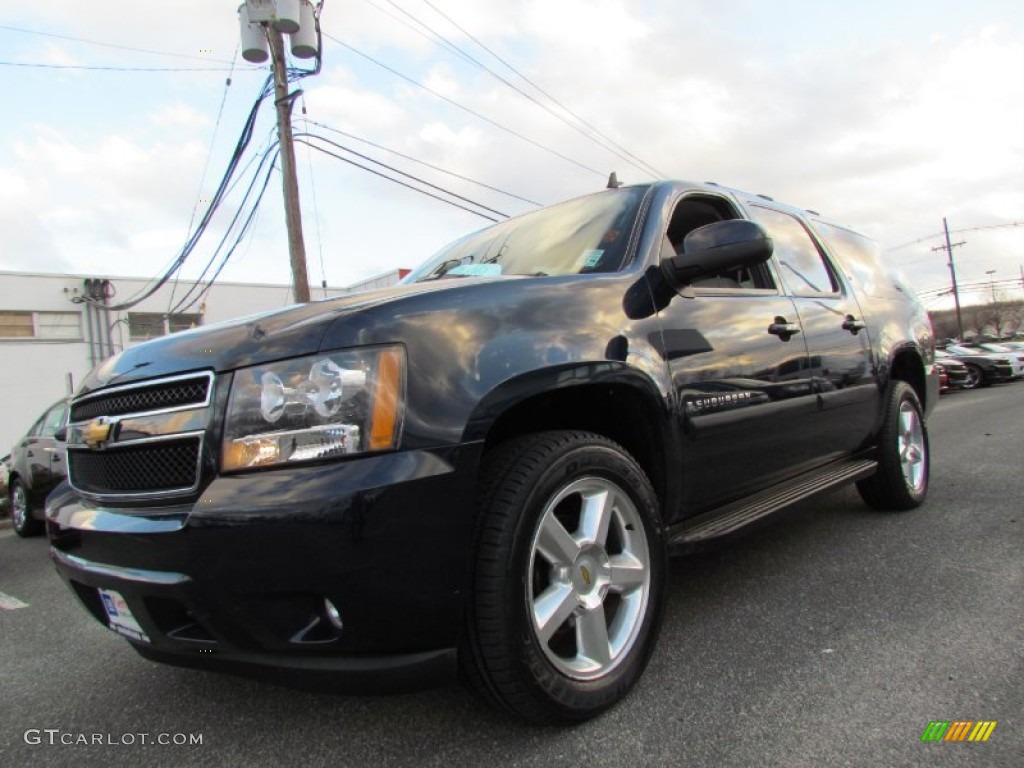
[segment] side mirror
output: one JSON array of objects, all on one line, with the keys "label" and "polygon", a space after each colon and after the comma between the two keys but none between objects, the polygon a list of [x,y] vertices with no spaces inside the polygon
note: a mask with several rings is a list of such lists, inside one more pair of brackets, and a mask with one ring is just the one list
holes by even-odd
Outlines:
[{"label": "side mirror", "polygon": [[55,440],[62,442],[66,442],[68,430],[66,426],[58,428],[54,434]]},{"label": "side mirror", "polygon": [[751,267],[766,261],[772,256],[773,243],[770,237],[760,225],[752,221],[741,219],[735,219],[711,223],[695,229],[686,235],[683,244],[683,253],[663,261],[662,266],[670,280],[683,286],[699,278],[745,267]]}]

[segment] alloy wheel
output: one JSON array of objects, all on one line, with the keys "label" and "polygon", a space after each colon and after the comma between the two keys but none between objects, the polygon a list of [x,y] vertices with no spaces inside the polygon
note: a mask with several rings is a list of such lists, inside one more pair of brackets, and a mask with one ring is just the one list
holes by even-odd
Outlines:
[{"label": "alloy wheel", "polygon": [[547,658],[559,672],[575,680],[592,680],[604,676],[626,658],[637,637],[644,618],[651,587],[651,562],[642,518],[630,496],[616,484],[604,478],[586,477],[568,484],[551,498],[541,515],[533,539],[527,575],[527,600],[533,631]]},{"label": "alloy wheel", "polygon": [[926,466],[925,461],[927,450],[919,414],[910,401],[904,401],[900,404],[898,434],[898,449],[903,475],[908,487],[916,492],[922,488],[925,481]]}]

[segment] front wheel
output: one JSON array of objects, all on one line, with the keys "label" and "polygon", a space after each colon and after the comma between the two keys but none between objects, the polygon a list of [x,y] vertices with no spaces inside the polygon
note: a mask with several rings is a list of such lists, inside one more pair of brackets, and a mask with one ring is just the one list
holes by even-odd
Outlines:
[{"label": "front wheel", "polygon": [[878,472],[856,484],[863,501],[873,508],[883,510],[908,510],[919,506],[926,497],[930,470],[930,459],[928,435],[920,402],[913,388],[905,382],[896,379],[888,389],[882,423],[878,438]]},{"label": "front wheel", "polygon": [[980,367],[972,364],[967,364],[967,379],[963,386],[964,389],[975,389],[980,387],[983,385],[984,379],[983,373]]},{"label": "front wheel", "polygon": [[662,600],[665,556],[656,495],[641,468],[620,446],[598,435],[583,432],[551,431],[513,439],[489,453],[481,474],[473,592],[460,661],[464,677],[485,699],[527,720],[540,723],[578,722],[595,716],[624,697],[645,668],[658,632]]}]

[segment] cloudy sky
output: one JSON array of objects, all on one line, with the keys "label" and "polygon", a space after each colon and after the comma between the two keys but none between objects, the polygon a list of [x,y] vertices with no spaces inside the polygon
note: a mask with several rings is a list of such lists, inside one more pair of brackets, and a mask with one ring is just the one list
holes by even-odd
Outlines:
[{"label": "cloudy sky", "polygon": [[[856,3],[732,0],[325,0],[323,72],[300,81],[294,123],[316,146],[395,177],[396,173],[353,155],[353,150],[491,209],[455,200],[486,215],[511,214],[602,188],[611,170],[628,183],[664,177],[716,181],[820,211],[876,237],[922,293],[943,289],[949,278],[940,235],[944,216],[953,228],[959,278],[984,298],[992,280],[997,289],[1020,296],[1024,241],[1024,4],[1017,0],[862,0]],[[238,52],[237,0],[177,0],[165,3],[0,0],[0,74],[5,103],[0,135],[0,269],[150,277],[162,272],[180,252],[219,182],[269,70],[244,63]],[[344,285],[389,269],[414,266],[447,242],[490,222],[300,144],[298,167],[311,284]],[[225,281],[290,282],[279,175],[273,176],[253,222],[220,275]],[[192,280],[226,252],[215,250],[245,193],[274,137],[273,105],[264,101],[234,186],[182,270]]]}]

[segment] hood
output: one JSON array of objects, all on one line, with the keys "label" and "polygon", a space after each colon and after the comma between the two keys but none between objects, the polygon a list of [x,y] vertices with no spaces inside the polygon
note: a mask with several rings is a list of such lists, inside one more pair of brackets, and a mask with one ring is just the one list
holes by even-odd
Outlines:
[{"label": "hood", "polygon": [[82,382],[78,395],[108,386],[197,370],[227,371],[246,366],[315,353],[319,350],[326,330],[338,319],[406,297],[446,290],[454,285],[492,281],[491,280],[451,280],[395,286],[385,289],[297,305],[196,328],[152,340],[129,348],[99,365]]}]

